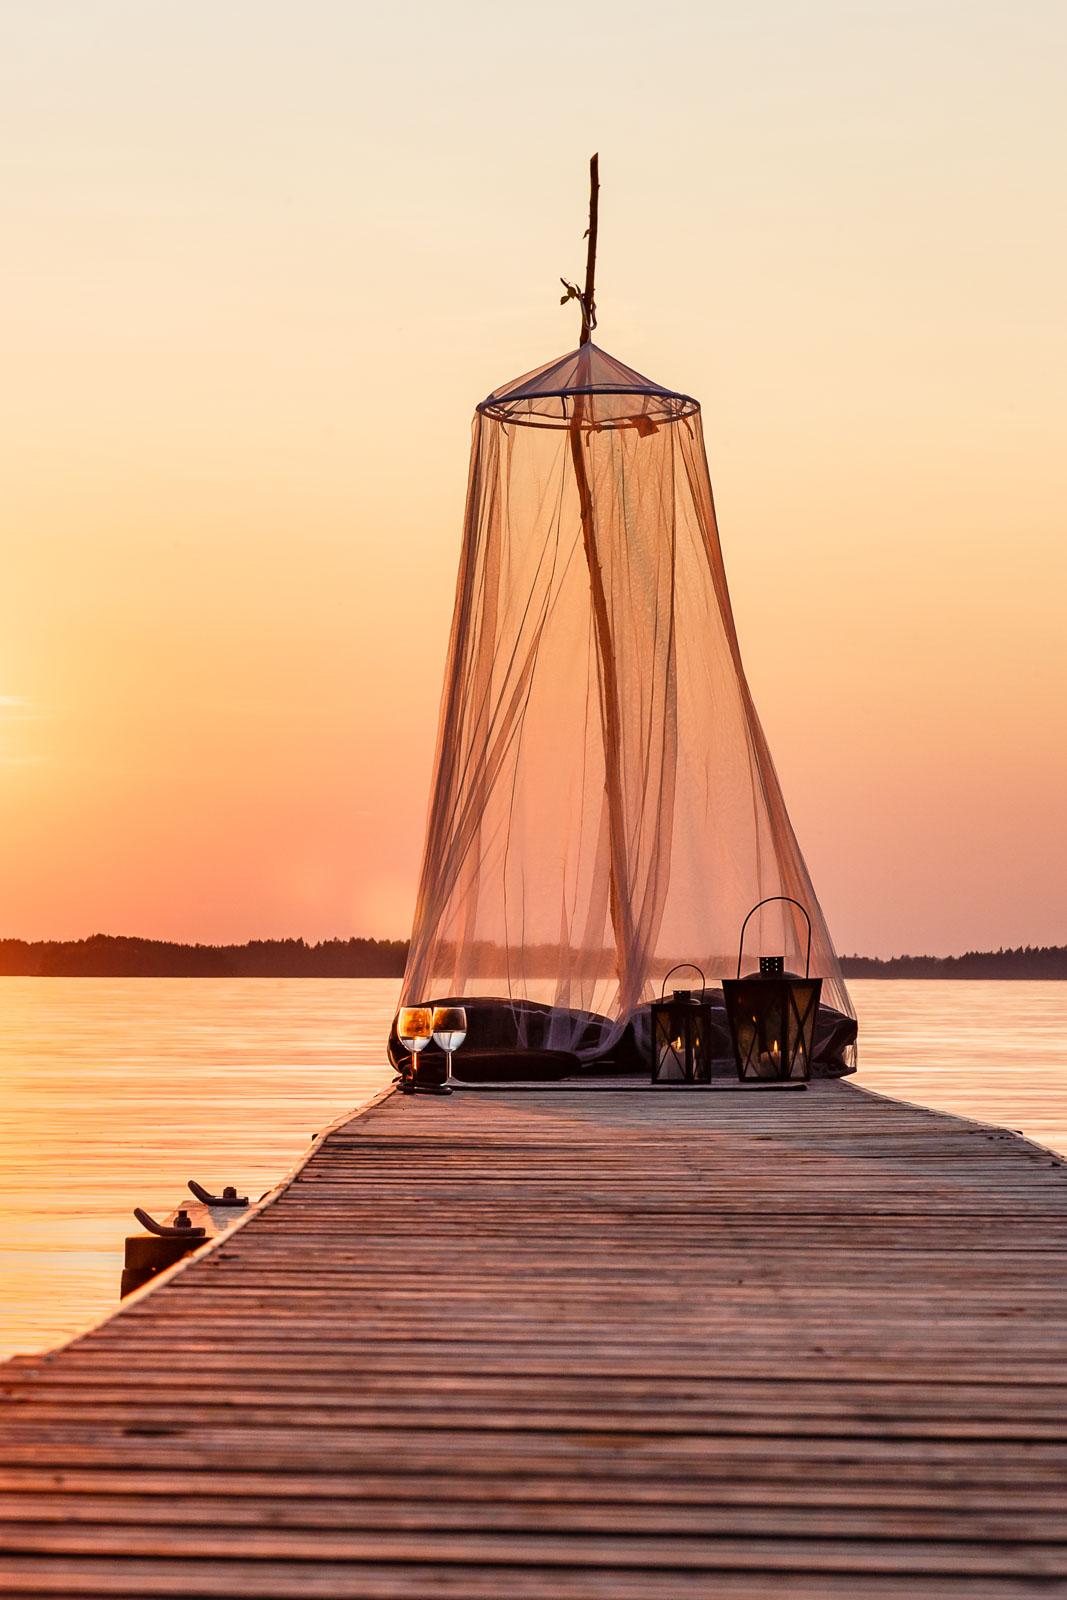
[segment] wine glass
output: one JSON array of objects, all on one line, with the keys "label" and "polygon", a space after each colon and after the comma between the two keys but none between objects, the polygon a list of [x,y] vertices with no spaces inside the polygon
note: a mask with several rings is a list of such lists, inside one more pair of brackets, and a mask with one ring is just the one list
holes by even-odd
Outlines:
[{"label": "wine glass", "polygon": [[396,1026],[397,1036],[400,1042],[410,1055],[410,1069],[413,1083],[415,1079],[418,1053],[427,1046],[433,1031],[432,1013],[430,1008],[426,1006],[402,1007],[398,1014]]},{"label": "wine glass", "polygon": [[464,1007],[440,1006],[434,1009],[432,1019],[432,1034],[434,1043],[446,1053],[446,1071],[444,1084],[449,1087],[452,1082],[452,1053],[463,1044],[467,1034],[467,1016]]}]

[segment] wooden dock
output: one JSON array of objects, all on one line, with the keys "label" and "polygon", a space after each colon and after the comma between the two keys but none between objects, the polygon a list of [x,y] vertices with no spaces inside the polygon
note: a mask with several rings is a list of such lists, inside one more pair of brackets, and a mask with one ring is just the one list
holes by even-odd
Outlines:
[{"label": "wooden dock", "polygon": [[64,1351],[0,1368],[9,1397],[0,1420],[0,1593],[6,1596],[363,1597],[367,1600],[689,1600],[698,1596],[992,1596],[1067,1592],[1067,1173],[1059,1159],[1018,1137],[872,1096],[848,1084],[820,1082],[801,1094],[560,1087],[459,1092],[448,1099],[391,1096],[328,1135],[286,1189],[241,1227]]}]

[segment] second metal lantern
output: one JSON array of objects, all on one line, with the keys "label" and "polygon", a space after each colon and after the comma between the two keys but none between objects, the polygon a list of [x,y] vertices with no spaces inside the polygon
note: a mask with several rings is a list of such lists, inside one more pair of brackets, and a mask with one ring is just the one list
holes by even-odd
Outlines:
[{"label": "second metal lantern", "polygon": [[[739,1079],[777,1080],[810,1078],[815,1028],[823,980],[810,977],[811,920],[803,905],[787,896],[772,896],[753,907],[742,924],[736,978],[723,980],[724,1003],[730,1027]],[[771,901],[783,901],[797,907],[805,918],[808,932],[805,977],[785,973],[783,956],[760,957],[760,972],[741,977],[745,929],[754,913]]]},{"label": "second metal lantern", "polygon": [[[706,982],[704,973],[692,963],[683,963],[669,970],[663,981],[660,1001],[651,1005],[652,1043],[652,1083],[709,1083],[711,1078],[712,1058],[712,1008],[705,998]],[[701,991],[675,990],[669,999],[665,998],[666,981],[674,972],[690,965],[701,977]]]}]

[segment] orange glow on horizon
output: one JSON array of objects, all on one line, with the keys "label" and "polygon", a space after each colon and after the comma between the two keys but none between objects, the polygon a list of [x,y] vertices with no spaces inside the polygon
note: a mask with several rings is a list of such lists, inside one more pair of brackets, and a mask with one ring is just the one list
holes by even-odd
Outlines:
[{"label": "orange glow on horizon", "polygon": [[[0,586],[0,935],[37,938],[116,932],[194,940],[405,934],[410,923],[455,577],[473,405],[493,387],[577,343],[576,315],[559,307],[558,276],[581,270],[587,153],[601,151],[599,343],[641,371],[701,399],[726,561],[746,666],[800,839],[839,949],[874,954],[1067,941],[1065,505],[1067,223],[1057,193],[1067,11],[1039,3],[1021,21],[988,2],[861,15],[835,3],[615,8],[610,30],[551,2],[536,17],[472,4],[370,11],[317,0],[308,7],[183,12],[105,4],[9,17],[1,116],[12,156],[5,219],[4,583]],[[516,138],[496,132],[514,106],[544,104],[545,85],[569,111]]]}]

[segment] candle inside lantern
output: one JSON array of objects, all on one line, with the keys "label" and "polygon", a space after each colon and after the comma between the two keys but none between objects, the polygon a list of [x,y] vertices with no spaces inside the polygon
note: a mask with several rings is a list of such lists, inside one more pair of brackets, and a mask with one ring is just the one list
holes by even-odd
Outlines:
[{"label": "candle inside lantern", "polygon": [[781,1056],[779,1041],[775,1038],[770,1050],[760,1050],[759,1055],[760,1066],[768,1076],[778,1076],[780,1072]]}]

